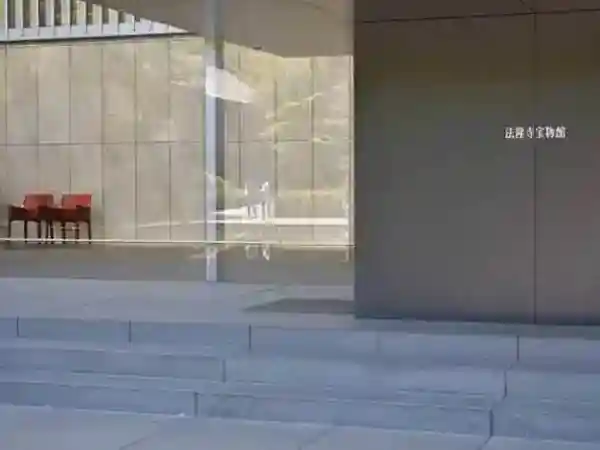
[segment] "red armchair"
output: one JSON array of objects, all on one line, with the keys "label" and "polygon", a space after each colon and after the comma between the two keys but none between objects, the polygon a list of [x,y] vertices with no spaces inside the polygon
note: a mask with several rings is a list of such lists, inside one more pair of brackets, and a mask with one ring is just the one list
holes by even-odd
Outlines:
[{"label": "red armchair", "polygon": [[51,207],[54,203],[54,198],[52,194],[44,193],[38,193],[34,194],[26,194],[23,203],[20,205],[8,205],[8,238],[10,239],[12,235],[12,222],[23,222],[23,231],[24,239],[28,240],[28,228],[29,222],[34,222],[37,226],[37,231],[38,239],[41,240],[42,236],[42,221],[39,215],[39,211],[41,207]]},{"label": "red armchair", "polygon": [[92,243],[92,223],[91,218],[92,198],[92,194],[63,194],[61,201],[59,220],[61,227],[61,233],[63,241],[66,241],[66,224],[73,224],[75,229],[75,239],[80,240],[80,224],[86,224],[88,233],[88,241]]}]

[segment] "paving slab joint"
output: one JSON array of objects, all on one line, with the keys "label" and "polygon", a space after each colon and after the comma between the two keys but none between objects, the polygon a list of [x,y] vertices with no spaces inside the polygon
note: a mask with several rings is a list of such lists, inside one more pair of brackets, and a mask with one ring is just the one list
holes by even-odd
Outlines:
[{"label": "paving slab joint", "polygon": [[502,399],[506,398],[508,394],[508,370],[510,370],[510,366],[509,368],[505,369],[502,374],[503,382],[503,395]]},{"label": "paving slab joint", "polygon": [[229,381],[226,379],[228,378],[227,367],[227,361],[225,358],[221,360],[221,382],[225,383],[225,382]]},{"label": "paving slab joint", "polygon": [[193,417],[199,417],[199,398],[200,394],[197,392],[193,392]]},{"label": "paving slab joint", "polygon": [[491,440],[493,436],[491,435],[484,440],[484,442],[476,449],[479,450],[484,450],[487,446]]},{"label": "paving slab joint", "polygon": [[380,332],[376,332],[378,333],[375,333],[375,354],[378,355],[383,355],[382,342],[382,336]]},{"label": "paving slab joint", "polygon": [[[495,420],[494,407],[492,406],[489,410],[489,431],[488,442],[495,434]],[[486,447],[484,445],[482,448]]]},{"label": "paving slab joint", "polygon": [[252,339],[253,333],[253,325],[249,324],[248,327],[248,332],[247,338],[248,340],[247,345],[247,349],[250,353],[252,351],[253,343],[253,337]]}]

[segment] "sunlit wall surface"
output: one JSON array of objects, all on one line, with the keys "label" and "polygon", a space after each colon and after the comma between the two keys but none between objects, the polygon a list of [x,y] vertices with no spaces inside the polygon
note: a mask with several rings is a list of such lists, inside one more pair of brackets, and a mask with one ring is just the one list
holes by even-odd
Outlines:
[{"label": "sunlit wall surface", "polygon": [[[85,244],[86,228],[82,228],[82,243],[61,242],[59,225],[52,243],[24,243],[22,223],[13,223],[12,243],[0,250],[0,276],[32,276],[196,280],[207,279],[245,282],[343,284],[352,282],[352,55],[286,57],[237,44],[186,34],[164,24],[157,24],[116,11],[84,7],[78,2],[39,2],[13,0],[4,6],[5,41],[0,52],[0,95],[7,108],[0,108],[0,234],[7,236],[8,204],[20,205],[27,193],[52,193],[58,203],[63,193],[92,193],[93,245]],[[23,8],[47,12],[46,16],[25,19]],[[37,237],[35,225],[29,225],[29,237]],[[67,240],[74,239],[73,229],[67,227]],[[63,16],[55,16],[57,3]]]}]

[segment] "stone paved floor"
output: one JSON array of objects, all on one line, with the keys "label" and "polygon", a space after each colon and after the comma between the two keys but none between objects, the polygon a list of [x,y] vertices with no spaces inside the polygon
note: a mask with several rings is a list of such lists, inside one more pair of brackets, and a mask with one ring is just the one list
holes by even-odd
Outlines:
[{"label": "stone paved floor", "polygon": [[402,320],[377,320],[357,319],[351,314],[276,312],[252,309],[258,305],[264,305],[286,298],[301,298],[309,300],[337,299],[353,301],[353,286],[328,286],[216,283],[200,281],[114,280],[18,277],[0,277],[0,329],[4,319],[24,318],[109,319],[124,321],[233,323],[318,328],[397,330],[428,333],[479,334],[518,334],[522,336],[581,337],[600,339],[600,327],[566,327],[508,324],[441,322],[437,323]]},{"label": "stone paved floor", "polygon": [[[14,243],[10,245],[0,245],[0,277],[39,278],[57,278],[142,281],[146,280],[177,281],[201,281],[206,279],[206,251],[201,245],[173,246],[167,245],[159,246],[84,244],[56,245],[29,243]],[[222,280],[244,283],[273,283],[323,285],[351,285],[353,278],[353,263],[344,261],[344,252],[313,249],[293,250],[273,249],[270,261],[265,260],[257,253],[247,257],[244,247],[240,245],[220,252],[220,276]]]},{"label": "stone paved floor", "polygon": [[270,323],[278,324],[291,323],[330,326],[353,324],[352,314],[341,315],[252,312],[247,308],[272,302],[288,297],[300,297],[317,300],[325,298],[352,300],[352,287],[253,285],[226,283],[155,281],[89,280],[49,278],[0,278],[0,318],[30,317],[53,318],[102,319],[172,322],[203,322]]},{"label": "stone paved floor", "polygon": [[171,450],[363,450],[367,449],[380,450],[598,450],[599,444],[581,444],[552,441],[533,441],[518,439],[495,438],[488,440],[482,437],[353,428],[343,428],[301,424],[287,424],[208,419],[193,419],[131,414],[52,410],[48,408],[35,408],[3,406],[0,410],[0,447],[4,450]]}]

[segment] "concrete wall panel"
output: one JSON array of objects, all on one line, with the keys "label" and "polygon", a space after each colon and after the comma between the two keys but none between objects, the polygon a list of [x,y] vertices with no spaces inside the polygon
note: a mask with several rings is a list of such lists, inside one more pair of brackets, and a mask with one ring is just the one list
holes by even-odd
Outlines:
[{"label": "concrete wall panel", "polygon": [[170,148],[168,144],[155,143],[151,144],[138,144],[137,149],[136,172],[137,214],[136,219],[138,231],[137,239],[161,240],[166,241],[170,239],[170,208],[171,194],[170,190],[171,162]]},{"label": "concrete wall panel", "polygon": [[171,198],[171,238],[175,240],[192,240],[196,239],[203,240],[206,236],[204,223],[205,213],[205,181],[204,158],[204,147],[202,143],[180,143],[171,145],[171,164],[170,168],[171,186],[170,194]]},{"label": "concrete wall panel", "polygon": [[112,42],[103,44],[103,142],[113,144],[135,142],[136,109],[135,84],[135,45],[131,42]]},{"label": "concrete wall panel", "polygon": [[137,238],[136,221],[137,216],[136,185],[136,152],[134,144],[106,144],[103,148],[102,160],[103,186],[103,197],[105,232],[107,239],[130,240]]},{"label": "concrete wall panel", "polygon": [[71,120],[70,143],[95,144],[102,142],[102,128],[103,124],[102,115],[102,43],[79,43],[71,46],[70,81],[70,116]]},{"label": "concrete wall panel", "polygon": [[151,40],[146,42],[142,41],[136,44],[136,65],[135,69],[136,77],[135,89],[136,125],[136,142],[169,142],[170,112],[169,77],[170,73],[169,62],[169,42],[165,40]]},{"label": "concrete wall panel", "polygon": [[203,53],[204,43],[202,39],[196,38],[174,39],[170,44],[170,107],[171,115],[169,136],[173,142],[183,141],[202,141],[204,134],[204,102]]},{"label": "concrete wall panel", "polygon": [[70,69],[70,49],[68,45],[39,46],[38,63],[38,100],[39,144],[54,144],[68,142],[70,130]]},{"label": "concrete wall panel", "polygon": [[598,125],[600,118],[600,58],[597,51],[597,31],[600,24],[600,13],[538,16],[538,31],[539,65],[536,122],[542,125],[567,127],[567,139],[549,139],[536,141],[536,176],[537,321],[542,322],[577,323],[600,323],[600,204],[599,200],[600,184],[600,129]]},{"label": "concrete wall panel", "polygon": [[37,46],[12,46],[7,48],[6,57],[6,85],[7,131],[7,144],[15,144],[38,145],[38,107],[37,88],[38,56],[39,50]]},{"label": "concrete wall panel", "polygon": [[531,123],[532,116],[532,43],[533,23],[531,17],[493,18],[358,25],[355,31],[356,115],[356,284],[357,310],[360,316],[398,316],[425,319],[458,319],[532,321],[533,317],[533,176],[533,153],[531,141],[504,140],[504,127]]}]

